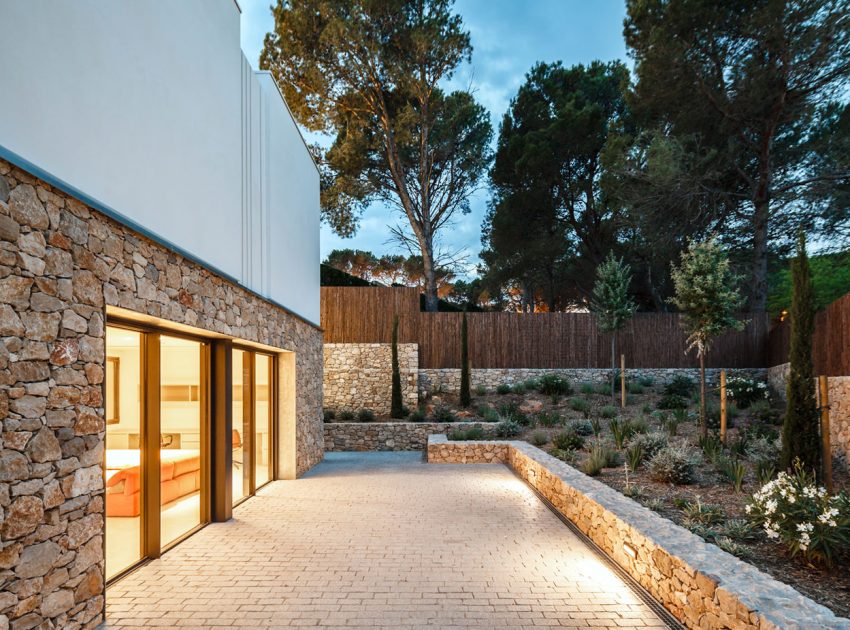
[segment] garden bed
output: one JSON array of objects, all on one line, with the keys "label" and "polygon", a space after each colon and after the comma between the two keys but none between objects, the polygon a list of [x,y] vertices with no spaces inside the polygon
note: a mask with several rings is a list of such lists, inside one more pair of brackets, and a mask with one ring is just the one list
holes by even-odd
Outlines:
[{"label": "garden bed", "polygon": [[[730,427],[725,448],[714,437],[701,442],[696,413],[698,409],[695,387],[680,393],[678,402],[666,388],[646,382],[631,384],[626,409],[619,409],[604,386],[573,384],[570,391],[540,393],[539,383],[478,395],[473,400],[474,416],[499,422],[493,434],[526,440],[566,463],[593,476],[601,482],[750,563],[845,617],[850,616],[850,558],[845,550],[839,551],[831,569],[790,556],[784,546],[767,538],[765,530],[747,519],[746,506],[752,502],[752,496],[769,478],[775,478],[781,418],[784,412],[779,402],[771,405],[761,400],[743,410],[730,403]],[[428,400],[422,410],[459,413],[454,399],[445,396]],[[653,463],[652,451],[670,447],[677,456],[664,464]],[[835,491],[850,489],[850,479],[845,471],[835,470]],[[718,394],[712,390],[709,397],[709,416],[715,424],[719,414]],[[627,465],[639,442],[646,451],[633,471]],[[672,403],[686,406],[680,410],[657,408]]]}]

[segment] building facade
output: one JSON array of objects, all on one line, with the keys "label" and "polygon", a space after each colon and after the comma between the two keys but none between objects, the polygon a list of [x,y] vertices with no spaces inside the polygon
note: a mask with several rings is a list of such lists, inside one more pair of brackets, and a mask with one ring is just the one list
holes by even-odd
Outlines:
[{"label": "building facade", "polygon": [[293,479],[322,459],[322,337],[319,325],[319,175],[271,75],[253,71],[239,47],[239,7],[231,0],[186,0],[179,3],[77,2],[36,1],[0,5],[0,24],[13,25],[0,43],[0,80],[5,87],[0,109],[0,580],[0,629],[94,627],[103,621],[105,584],[164,552],[209,522],[229,519],[234,506],[272,479]]}]

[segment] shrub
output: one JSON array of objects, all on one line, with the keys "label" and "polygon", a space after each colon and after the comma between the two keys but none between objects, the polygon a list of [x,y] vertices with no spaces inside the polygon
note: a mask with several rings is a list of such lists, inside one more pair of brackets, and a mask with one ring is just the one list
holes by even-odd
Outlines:
[{"label": "shrub", "polygon": [[651,387],[654,383],[654,379],[649,376],[640,376],[637,380],[642,386],[646,388]]},{"label": "shrub", "polygon": [[766,484],[753,495],[752,503],[745,508],[750,521],[763,528],[769,539],[779,541],[788,548],[792,556],[802,555],[808,562],[818,562],[831,567],[838,554],[850,549],[850,496],[843,493],[830,497],[825,488],[816,486],[813,476],[805,471],[800,461],[795,460],[793,475],[781,471],[776,479]]},{"label": "shrub", "polygon": [[592,395],[595,391],[592,383],[584,382],[580,385],[579,391],[586,396]]},{"label": "shrub", "polygon": [[724,551],[739,558],[746,559],[751,555],[749,548],[739,543],[727,536],[717,536],[714,541],[714,544]]},{"label": "shrub", "polygon": [[635,443],[630,445],[626,451],[626,460],[629,468],[632,472],[636,471],[645,458],[645,454],[642,445],[639,443]]},{"label": "shrub", "polygon": [[519,395],[522,395],[526,393],[526,389],[524,383],[517,383],[513,385],[512,384],[511,389],[512,393]]},{"label": "shrub", "polygon": [[498,412],[501,416],[513,418],[515,414],[519,413],[519,407],[517,403],[512,401],[499,405]]},{"label": "shrub", "polygon": [[558,459],[567,463],[571,463],[575,461],[576,455],[576,451],[567,451],[555,448],[550,451],[550,454]]},{"label": "shrub", "polygon": [[650,414],[652,412],[652,408],[650,404],[646,402],[641,409],[642,413],[646,414]]},{"label": "shrub", "polygon": [[580,450],[584,445],[584,438],[580,435],[573,431],[566,430],[560,432],[553,436],[552,441],[556,448],[563,450]]},{"label": "shrub", "polygon": [[781,415],[779,411],[771,406],[771,404],[766,400],[759,400],[750,405],[749,410],[748,409],[750,417],[762,423],[773,425],[781,424]]},{"label": "shrub", "polygon": [[723,456],[718,456],[715,460],[715,464],[720,473],[729,481],[736,493],[740,493],[744,482],[746,470],[743,464],[740,460]]},{"label": "shrub", "polygon": [[621,462],[620,454],[615,450],[607,447],[602,444],[597,444],[591,449],[591,453],[596,452],[602,454],[605,464],[604,468],[612,468],[620,466]]},{"label": "shrub", "polygon": [[746,433],[739,433],[734,439],[729,441],[729,449],[731,454],[737,457],[743,457],[747,455],[749,446],[749,439]]},{"label": "shrub", "polygon": [[424,422],[426,418],[424,411],[418,409],[411,412],[408,416],[407,420],[410,422]]},{"label": "shrub", "polygon": [[599,412],[601,416],[606,419],[610,419],[615,418],[617,414],[617,410],[614,406],[606,405],[601,408]]},{"label": "shrub", "polygon": [[535,391],[539,390],[540,386],[540,380],[532,378],[527,380],[523,383],[524,386],[527,391]]},{"label": "shrub", "polygon": [[586,419],[590,416],[591,408],[590,403],[586,399],[580,398],[572,398],[570,401],[570,406],[572,410],[579,412],[583,414]]},{"label": "shrub", "polygon": [[550,412],[540,411],[536,417],[536,422],[539,426],[546,427],[552,427],[561,423],[561,416],[556,412]]},{"label": "shrub", "polygon": [[627,383],[627,390],[629,394],[640,395],[644,393],[644,387],[638,382],[632,381]]},{"label": "shrub", "polygon": [[758,535],[758,529],[751,523],[744,519],[730,519],[722,523],[718,528],[718,534],[734,540],[754,540]]},{"label": "shrub", "polygon": [[539,380],[539,393],[546,395],[568,395],[572,393],[572,388],[568,380],[557,374],[549,373],[542,376]]},{"label": "shrub", "polygon": [[363,423],[375,422],[376,418],[375,413],[370,409],[364,409],[366,408],[360,410],[357,414],[357,421]]},{"label": "shrub", "polygon": [[500,421],[496,427],[495,432],[497,437],[507,438],[516,437],[521,433],[521,426],[512,419],[506,418]]},{"label": "shrub", "polygon": [[601,433],[602,429],[602,425],[601,420],[597,418],[590,419],[592,430],[594,435],[598,437]]},{"label": "shrub", "polygon": [[707,459],[713,462],[722,452],[722,444],[719,436],[714,433],[710,433],[704,436],[700,436],[698,443],[700,448]]},{"label": "shrub", "polygon": [[727,380],[727,396],[735,401],[736,406],[740,409],[745,409],[749,407],[757,401],[767,401],[769,398],[769,390],[766,382],[744,377],[732,377]]},{"label": "shrub", "polygon": [[332,409],[323,409],[323,419],[325,423],[331,423],[335,420],[336,412]]},{"label": "shrub", "polygon": [[778,446],[779,433],[777,429],[771,425],[758,423],[753,423],[746,426],[744,430],[749,439],[753,442],[757,440],[765,440]]},{"label": "shrub", "polygon": [[663,509],[665,504],[663,500],[659,498],[648,498],[642,501],[642,505],[647,508],[655,512],[659,512]]},{"label": "shrub", "polygon": [[665,396],[670,395],[685,398],[690,397],[695,390],[695,382],[686,376],[680,375],[675,377],[668,383],[664,386],[663,393]]},{"label": "shrub", "polygon": [[438,422],[453,422],[457,420],[456,416],[449,406],[442,403],[436,405],[433,412],[434,420]]},{"label": "shrub", "polygon": [[773,479],[777,472],[775,462],[774,460],[761,460],[756,462],[755,469],[756,480],[759,485],[763,486],[768,483]]},{"label": "shrub", "polygon": [[630,447],[637,445],[641,447],[645,458],[651,458],[659,451],[668,445],[668,439],[663,433],[653,432],[652,433],[640,434],[635,435],[629,442]]},{"label": "shrub", "polygon": [[634,427],[630,421],[626,419],[613,418],[609,424],[609,429],[611,430],[615,444],[618,449],[622,449],[624,445],[635,433]]},{"label": "shrub", "polygon": [[688,407],[688,400],[684,397],[674,394],[665,393],[659,400],[655,406],[659,409],[683,409]]},{"label": "shrub", "polygon": [[353,411],[347,410],[343,410],[338,413],[338,421],[347,423],[354,422],[356,417]]},{"label": "shrub", "polygon": [[567,430],[571,430],[582,436],[589,436],[595,433],[593,425],[591,421],[583,419],[578,419],[576,420],[571,420],[566,426]]},{"label": "shrub", "polygon": [[511,393],[511,386],[507,384],[501,384],[497,386],[496,392],[501,395],[506,395]]},{"label": "shrub", "polygon": [[596,393],[600,395],[604,395],[609,396],[611,395],[611,386],[610,381],[605,383],[598,383],[595,388]]},{"label": "shrub", "polygon": [[540,447],[544,445],[549,442],[549,435],[544,431],[539,430],[532,433],[529,440],[531,444],[535,446]]},{"label": "shrub", "polygon": [[592,452],[590,456],[584,461],[580,468],[583,473],[591,477],[596,476],[601,472],[604,467],[605,460],[603,455],[597,454]]},{"label": "shrub", "polygon": [[480,384],[475,387],[475,392],[476,396],[482,396],[486,395],[487,391],[486,387],[482,384]]},{"label": "shrub", "polygon": [[659,450],[650,460],[648,466],[652,478],[657,481],[681,485],[691,484],[695,478],[695,468],[697,459],[692,451],[686,448],[669,446]]},{"label": "shrub", "polygon": [[646,433],[649,431],[649,427],[648,423],[645,418],[639,418],[631,421],[632,429],[633,427],[634,434],[642,433]]},{"label": "shrub", "polygon": [[689,524],[697,524],[706,526],[710,526],[718,524],[724,520],[725,516],[723,510],[719,506],[702,503],[698,497],[695,502],[687,502],[683,508],[683,523],[687,528]]},{"label": "shrub", "polygon": [[484,407],[479,410],[481,416],[484,421],[491,422],[497,422],[499,419],[499,415],[497,411],[491,407]]},{"label": "shrub", "polygon": [[485,434],[483,428],[474,426],[465,430],[457,428],[451,430],[448,435],[448,439],[458,441],[479,440],[484,438]]}]

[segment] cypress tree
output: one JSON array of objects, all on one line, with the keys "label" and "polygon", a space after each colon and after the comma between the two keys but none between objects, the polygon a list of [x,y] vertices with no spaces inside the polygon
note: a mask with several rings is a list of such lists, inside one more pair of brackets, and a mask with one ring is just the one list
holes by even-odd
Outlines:
[{"label": "cypress tree", "polygon": [[791,263],[792,287],[790,357],[790,370],[787,383],[787,405],[782,434],[782,449],[780,463],[783,469],[790,469],[798,457],[805,469],[813,471],[820,477],[820,464],[821,458],[818,413],[815,396],[814,371],[812,357],[812,340],[814,329],[814,299],[810,269],[806,251],[805,234],[801,231],[798,239],[797,256]]},{"label": "cypress tree", "polygon": [[465,408],[471,404],[470,381],[470,375],[468,351],[468,328],[466,311],[462,313],[461,334],[461,371],[460,394],[460,405]]},{"label": "cypress tree", "polygon": [[398,359],[398,316],[396,315],[393,321],[391,350],[392,354],[392,382],[391,405],[391,412],[390,414],[392,418],[402,418],[404,414],[401,386],[400,370]]}]

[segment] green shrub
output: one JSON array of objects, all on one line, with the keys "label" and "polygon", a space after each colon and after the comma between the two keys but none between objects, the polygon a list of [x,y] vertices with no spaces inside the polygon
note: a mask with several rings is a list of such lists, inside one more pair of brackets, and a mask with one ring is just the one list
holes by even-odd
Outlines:
[{"label": "green shrub", "polygon": [[750,405],[748,412],[751,418],[761,423],[773,425],[777,425],[781,424],[782,419],[780,411],[772,407],[768,400],[759,400]]},{"label": "green shrub", "polygon": [[585,474],[592,477],[599,475],[605,466],[605,459],[603,455],[592,452],[588,458],[581,465],[580,470]]},{"label": "green shrub", "polygon": [[594,387],[592,383],[587,382],[583,382],[580,386],[579,391],[586,396],[594,394]]},{"label": "green shrub", "polygon": [[589,418],[591,410],[591,406],[589,402],[585,399],[581,398],[572,398],[570,401],[570,406],[572,410],[579,412],[583,414],[585,418]]},{"label": "green shrub", "polygon": [[751,523],[744,519],[730,519],[722,523],[718,528],[718,534],[734,540],[752,540],[758,538],[758,529]]},{"label": "green shrub", "polygon": [[688,407],[689,401],[684,397],[674,394],[665,394],[657,401],[656,408],[665,410],[674,409],[683,409]]},{"label": "green shrub", "polygon": [[680,375],[675,377],[668,383],[664,386],[663,393],[666,396],[677,396],[683,398],[687,398],[691,396],[695,389],[696,385],[694,381],[685,376]]},{"label": "green shrub", "polygon": [[499,414],[496,410],[491,407],[484,407],[480,414],[483,420],[489,422],[497,422],[499,419]]},{"label": "green shrub", "polygon": [[642,505],[647,508],[655,512],[660,512],[665,506],[664,501],[659,498],[648,498],[642,501]]},{"label": "green shrub", "polygon": [[766,382],[745,377],[730,377],[727,381],[727,397],[734,400],[737,407],[741,409],[745,409],[749,407],[754,403],[758,401],[767,401],[769,398],[769,390]]},{"label": "green shrub", "polygon": [[496,390],[497,394],[504,395],[510,394],[512,390],[511,386],[508,384],[499,384]]},{"label": "green shrub", "polygon": [[513,418],[513,416],[519,412],[519,408],[518,404],[514,400],[509,402],[503,403],[498,407],[498,412],[501,416]]},{"label": "green shrub", "polygon": [[523,383],[524,386],[527,391],[535,391],[539,390],[540,386],[540,380],[532,378],[527,380]]},{"label": "green shrub", "polygon": [[654,383],[654,379],[649,376],[640,376],[637,380],[643,387],[647,388],[652,387]]},{"label": "green shrub", "polygon": [[357,421],[363,423],[367,423],[374,422],[376,419],[375,413],[370,409],[366,409],[364,408],[359,411],[357,415]]},{"label": "green shrub", "polygon": [[643,405],[641,409],[642,413],[647,414],[651,414],[653,410],[652,409],[651,404],[647,403]]},{"label": "green shrub", "polygon": [[513,385],[512,384],[511,389],[512,393],[519,395],[522,395],[526,393],[526,391],[525,387],[523,383],[517,383]]},{"label": "green shrub", "polygon": [[733,439],[729,440],[729,449],[731,454],[737,457],[746,457],[748,450],[750,441],[746,433],[740,433]]},{"label": "green shrub", "polygon": [[536,422],[539,426],[546,427],[552,427],[561,423],[562,419],[560,415],[556,412],[552,412],[540,411],[536,417]]},{"label": "green shrub", "polygon": [[555,448],[550,450],[550,454],[558,459],[567,463],[573,463],[576,458],[576,451],[567,451]]},{"label": "green shrub", "polygon": [[487,391],[486,387],[482,384],[480,384],[475,387],[475,392],[476,396],[482,396],[486,395]]},{"label": "green shrub", "polygon": [[555,447],[562,450],[580,450],[584,445],[584,438],[580,435],[573,431],[564,430],[558,433],[553,436],[552,441]]},{"label": "green shrub", "polygon": [[549,442],[549,435],[544,431],[537,430],[533,432],[530,437],[529,440],[530,443],[535,446],[540,447],[544,445]]},{"label": "green shrub", "polygon": [[339,422],[349,423],[355,421],[356,417],[353,411],[348,410],[344,410],[339,412],[337,416]]},{"label": "green shrub", "polygon": [[582,436],[589,436],[595,433],[593,425],[591,421],[584,419],[579,419],[575,420],[572,420],[566,424],[566,428]]},{"label": "green shrub", "polygon": [[511,419],[505,418],[500,421],[496,427],[495,431],[496,437],[507,438],[517,437],[521,432],[522,428],[518,423]]},{"label": "green shrub", "polygon": [[745,467],[740,460],[723,456],[718,456],[715,460],[715,465],[724,478],[729,481],[736,493],[741,493],[745,477],[746,471]]},{"label": "green shrub", "polygon": [[449,406],[442,403],[435,406],[433,413],[434,420],[438,422],[453,422],[457,420],[457,417]]},{"label": "green shrub", "polygon": [[644,394],[644,388],[639,382],[631,381],[627,383],[627,390],[629,394],[636,395],[640,395]]},{"label": "green shrub", "polygon": [[602,395],[611,396],[611,386],[610,381],[606,382],[598,383],[595,388],[597,394]]},{"label": "green shrub", "polygon": [[410,422],[424,422],[426,418],[426,415],[424,411],[420,409],[418,409],[411,412],[408,416],[407,420]]},{"label": "green shrub", "polygon": [[631,422],[627,419],[623,419],[613,418],[609,424],[609,429],[611,430],[615,445],[618,449],[622,449],[627,441],[635,434],[634,428]]},{"label": "green shrub", "polygon": [[639,418],[631,421],[632,428],[635,434],[640,433],[646,433],[649,431],[649,427],[648,423],[645,418]]},{"label": "green shrub", "polygon": [[691,450],[680,447],[669,446],[660,450],[649,460],[648,468],[652,478],[657,481],[679,485],[686,485],[691,483],[695,480],[697,459]]},{"label": "green shrub", "polygon": [[739,558],[745,559],[751,556],[751,553],[748,547],[737,542],[727,536],[717,536],[714,541],[714,544],[724,551]]},{"label": "green shrub", "polygon": [[645,454],[642,446],[640,443],[636,443],[629,446],[626,451],[626,459],[630,471],[635,472],[643,461],[645,457]]},{"label": "green shrub", "polygon": [[620,466],[622,462],[620,455],[617,451],[602,444],[597,443],[591,450],[591,453],[596,452],[600,453],[603,457],[605,464],[605,468],[614,468]]},{"label": "green shrub", "polygon": [[607,405],[602,407],[599,411],[599,413],[602,418],[609,419],[615,418],[617,415],[617,408],[611,405]]},{"label": "green shrub", "polygon": [[629,447],[639,445],[643,453],[645,458],[651,458],[659,451],[668,445],[668,439],[664,434],[656,432],[642,434],[636,434],[629,442]]},{"label": "green shrub", "polygon": [[714,433],[710,433],[704,436],[700,436],[698,442],[699,446],[706,458],[710,461],[714,461],[722,452],[722,444],[719,436]]},{"label": "green shrub", "polygon": [[591,418],[590,421],[593,433],[597,437],[601,434],[602,430],[602,424],[600,418]]},{"label": "green shrub", "polygon": [[323,409],[323,419],[325,423],[333,423],[336,417],[336,412],[332,409]]},{"label": "green shrub", "polygon": [[475,426],[466,429],[454,428],[448,432],[448,439],[458,441],[480,440],[484,438],[485,434],[483,428]]},{"label": "green shrub", "polygon": [[559,396],[564,395],[568,395],[572,393],[572,388],[568,380],[557,374],[551,373],[547,373],[540,378],[538,391],[542,394],[547,395],[554,395]]},{"label": "green shrub", "polygon": [[702,503],[698,497],[695,502],[687,502],[683,508],[683,523],[686,527],[690,524],[698,524],[706,526],[712,526],[720,523],[724,520],[725,515],[721,507],[714,505]]},{"label": "green shrub", "polygon": [[765,485],[773,479],[777,472],[775,460],[760,460],[756,462],[755,469],[756,482],[761,486]]}]

